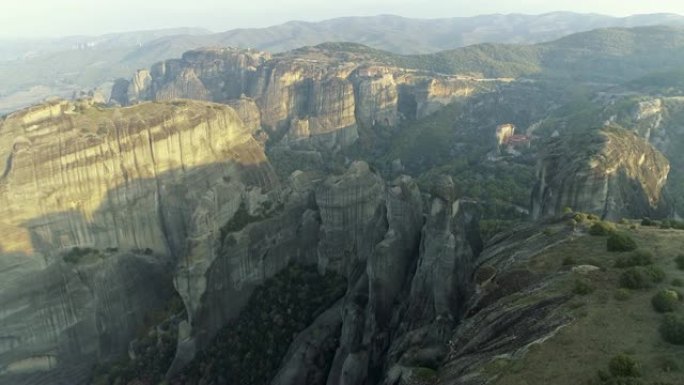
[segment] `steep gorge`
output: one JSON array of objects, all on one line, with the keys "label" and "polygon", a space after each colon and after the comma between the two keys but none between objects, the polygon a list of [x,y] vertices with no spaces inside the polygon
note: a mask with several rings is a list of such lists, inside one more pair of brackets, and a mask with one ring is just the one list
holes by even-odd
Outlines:
[{"label": "steep gorge", "polygon": [[[150,321],[152,313],[176,321],[174,359],[155,374],[178,384],[231,382],[201,361],[209,346],[244,314],[251,298],[269,290],[265,286],[303,265],[315,288],[323,277],[336,277],[327,306],[305,315],[314,321],[287,329],[289,347],[263,354],[274,373],[271,384],[407,384],[437,368],[444,383],[481,384],[487,381],[479,370],[494,357],[524,350],[528,344],[546,338],[571,320],[553,313],[568,297],[537,298],[521,307],[502,306],[499,300],[527,289],[536,282],[530,272],[520,267],[542,251],[583,233],[559,220],[523,226],[493,238],[485,248],[480,238],[478,202],[461,197],[459,181],[435,172],[421,186],[405,174],[387,181],[366,162],[339,158],[339,169],[331,172],[296,161],[294,173],[277,174],[265,146],[320,157],[334,153],[357,140],[360,127],[395,126],[403,120],[423,117],[449,103],[498,86],[502,79],[487,81],[406,70],[326,47],[314,47],[276,56],[249,50],[213,49],[188,52],[181,59],[162,62],[116,85],[114,98],[126,107],[104,108],[87,101],[46,103],[8,116],[0,124],[0,227],[6,235],[0,241],[0,384],[87,384],[95,363],[107,365],[123,356],[134,365],[142,362],[135,349],[145,331],[162,329]],[[615,218],[659,213],[663,187],[670,169],[667,160],[645,141],[623,130],[606,131],[590,143],[574,143],[563,132],[541,158],[539,183],[533,197],[533,214],[539,218],[555,216],[566,206]],[[493,93],[475,101],[493,128],[503,116],[539,114],[517,109],[513,102],[499,110],[502,95]],[[282,299],[283,314],[265,311],[254,316],[277,326],[296,300]],[[470,121],[471,134],[487,144],[494,136],[481,137],[480,121],[464,113],[459,122]],[[169,313],[167,304],[181,298],[183,313]],[[136,384],[137,378],[119,378],[115,372],[108,382]],[[480,283],[481,272],[493,270],[495,275]],[[529,102],[525,95],[516,94],[516,103]]]},{"label": "steep gorge", "polygon": [[[461,310],[451,302],[467,292],[468,267],[480,251],[476,207],[471,203],[454,201],[453,182],[447,178],[438,183],[424,230],[423,196],[412,179],[404,176],[389,184],[362,162],[352,163],[342,176],[326,176],[316,172],[295,172],[286,180],[278,181],[263,151],[263,146],[231,107],[201,102],[185,101],[140,104],[122,109],[104,109],[85,102],[54,102],[9,115],[0,128],[7,171],[2,181],[2,227],[13,237],[2,237],[2,313],[0,331],[2,339],[0,383],[80,383],[88,379],[91,365],[119,358],[152,313],[162,311],[177,292],[185,304],[187,318],[179,323],[176,356],[168,373],[180,372],[226,323],[238,316],[253,290],[291,264],[314,265],[320,272],[333,271],[348,280],[338,345],[329,375],[318,373],[333,383],[355,383],[369,376],[380,379],[383,368],[399,359],[414,344],[397,337],[441,319],[453,324]],[[281,383],[314,370],[304,362],[294,361],[285,368],[290,374]],[[424,348],[443,356],[445,340],[439,337]],[[291,347],[316,356],[316,343]],[[384,352],[395,344],[395,357],[387,362]],[[434,274],[445,274],[445,280],[436,280]]]}]

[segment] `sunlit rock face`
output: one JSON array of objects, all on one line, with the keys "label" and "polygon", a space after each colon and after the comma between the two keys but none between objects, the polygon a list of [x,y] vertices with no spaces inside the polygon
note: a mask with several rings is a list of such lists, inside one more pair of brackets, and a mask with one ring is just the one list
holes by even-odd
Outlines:
[{"label": "sunlit rock face", "polygon": [[141,70],[129,81],[119,81],[112,92],[112,100],[124,105],[146,100],[171,100],[177,98],[188,98],[232,104],[230,100],[245,97],[252,98],[258,107],[262,126],[282,139],[285,145],[308,144],[330,149],[345,147],[358,139],[358,126],[371,127],[376,125],[395,126],[402,120],[425,117],[447,104],[470,96],[482,88],[483,83],[475,80],[404,69],[380,63],[375,59],[360,54],[320,47],[308,47],[275,56],[253,50],[223,49],[196,50],[185,53],[181,59],[168,60],[155,65],[149,70]]},{"label": "sunlit rock face", "polygon": [[[273,189],[277,180],[263,152],[263,147],[233,109],[227,106],[198,102],[183,101],[170,103],[146,103],[119,109],[101,109],[86,102],[54,102],[24,110],[6,117],[0,126],[0,225],[4,232],[0,244],[0,383],[52,383],[61,376],[69,384],[88,375],[93,362],[116,357],[126,352],[129,342],[142,327],[147,314],[162,309],[175,293],[173,276],[178,258],[189,254],[204,239],[211,239],[240,206],[232,192],[257,197]],[[94,249],[83,256],[70,255],[75,247]],[[184,300],[191,297],[178,289]],[[53,380],[41,379],[46,372]]]},{"label": "sunlit rock face", "polygon": [[105,247],[150,248],[159,252],[178,252],[183,246],[175,241],[184,238],[186,230],[181,222],[207,189],[189,183],[198,178],[204,182],[231,177],[252,179],[266,188],[274,182],[262,149],[234,111],[229,107],[186,102],[172,104],[154,103],[122,109],[100,109],[86,105],[62,102],[53,105],[36,107],[10,116],[3,122],[0,134],[0,166],[4,171],[0,184],[1,220],[5,226],[25,229],[31,233],[30,237],[18,238],[31,241],[19,246],[17,239],[2,239],[2,249],[18,251],[47,251],[79,245]]},{"label": "sunlit rock face", "polygon": [[[284,180],[277,180],[256,135],[259,118],[251,98],[241,98],[231,106],[185,101],[142,103],[126,108],[100,109],[87,102],[56,102],[17,113],[4,120],[0,131],[4,163],[0,196],[3,201],[2,228],[14,237],[3,237],[0,264],[0,335],[5,336],[0,347],[0,384],[80,383],[90,378],[92,366],[125,354],[129,343],[147,326],[148,314],[163,311],[172,298],[181,298],[186,311],[179,328],[175,358],[167,371],[169,377],[182,370],[227,322],[239,315],[254,289],[292,263],[316,265],[321,272],[334,271],[347,278],[347,295],[296,339],[275,381],[287,383],[311,376],[332,383],[361,383],[382,368],[399,365],[417,349],[426,349],[441,357],[447,341],[438,335],[416,347],[411,336],[434,324],[451,325],[459,316],[462,298],[468,295],[470,266],[480,247],[469,234],[477,231],[477,209],[454,199],[454,183],[448,178],[437,181],[428,199],[410,177],[402,176],[387,184],[366,162],[353,162],[341,175],[296,171]],[[329,372],[322,372],[314,359],[322,349],[332,353]],[[333,81],[341,87],[321,90],[346,92],[344,82]],[[79,256],[72,248],[93,248]],[[291,354],[302,354],[309,359],[299,360]]]},{"label": "sunlit rock face", "polygon": [[571,139],[565,138],[557,138],[547,146],[545,154],[539,162],[537,183],[532,194],[532,216],[538,218],[560,214],[566,206],[577,211],[583,211],[597,214],[604,218],[615,220],[625,217],[660,216],[668,216],[670,203],[662,194],[670,169],[669,161],[645,140],[632,133],[618,129],[605,129],[599,134]]}]

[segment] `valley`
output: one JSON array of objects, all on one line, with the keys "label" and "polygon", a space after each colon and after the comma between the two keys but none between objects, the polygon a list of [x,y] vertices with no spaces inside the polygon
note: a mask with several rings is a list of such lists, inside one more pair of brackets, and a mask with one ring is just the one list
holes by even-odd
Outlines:
[{"label": "valley", "polygon": [[540,384],[678,384],[682,371],[682,273],[678,255],[684,240],[680,218],[684,180],[681,151],[684,119],[680,68],[683,61],[684,30],[670,26],[600,29],[533,44],[486,43],[431,53],[399,54],[356,43],[327,42],[274,53],[252,48],[194,48],[141,69],[123,71],[104,96],[86,92],[70,100],[54,99],[4,115],[0,127],[0,384],[203,385]]}]

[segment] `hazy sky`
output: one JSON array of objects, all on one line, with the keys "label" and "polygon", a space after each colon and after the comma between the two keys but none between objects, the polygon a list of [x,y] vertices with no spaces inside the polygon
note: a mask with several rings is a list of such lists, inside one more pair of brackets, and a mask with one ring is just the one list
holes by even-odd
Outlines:
[{"label": "hazy sky", "polygon": [[588,12],[622,16],[640,13],[655,13],[664,12],[684,14],[684,0],[477,0],[283,0],[279,1],[271,0],[4,0],[3,10],[0,14],[0,37],[35,37],[83,34],[100,34],[111,32],[184,26],[193,27],[202,27],[215,31],[221,31],[242,27],[259,27],[277,24],[290,20],[302,20],[313,21],[336,17],[387,14],[426,18],[464,16],[492,13],[528,13],[535,14],[561,10],[580,12]]}]

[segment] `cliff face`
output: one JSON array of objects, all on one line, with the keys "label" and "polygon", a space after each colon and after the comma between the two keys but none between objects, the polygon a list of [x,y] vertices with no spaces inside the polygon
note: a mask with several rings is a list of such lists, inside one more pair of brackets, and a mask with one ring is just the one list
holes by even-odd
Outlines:
[{"label": "cliff face", "polygon": [[[128,108],[102,109],[87,102],[54,102],[9,115],[0,126],[0,193],[3,236],[0,240],[0,336],[0,383],[78,383],[89,377],[92,365],[121,357],[137,334],[149,326],[151,314],[163,313],[174,296],[182,299],[186,314],[179,323],[175,358],[168,368],[169,377],[182,370],[228,321],[239,315],[254,289],[293,263],[318,266],[319,272],[334,271],[348,280],[347,296],[296,339],[290,350],[312,358],[308,361],[293,359],[282,365],[281,383],[311,375],[336,383],[358,383],[404,356],[413,343],[404,340],[410,331],[431,325],[437,318],[453,322],[461,311],[457,301],[468,293],[468,270],[480,247],[466,233],[475,226],[478,210],[453,202],[453,181],[440,182],[424,228],[423,198],[414,180],[404,176],[388,184],[364,162],[352,163],[343,175],[325,177],[317,172],[294,172],[288,179],[278,182],[257,138],[261,116],[250,98],[241,98],[230,103],[235,107],[192,101],[141,103]],[[320,335],[340,333],[330,371],[322,372],[316,360]],[[333,85],[316,91],[324,95],[349,89],[342,80],[332,80]],[[445,338],[432,339],[428,349],[444,353]],[[390,358],[383,354],[390,348],[396,353]],[[412,315],[403,320],[400,311]]]},{"label": "cliff face", "polygon": [[112,93],[112,100],[125,105],[145,100],[169,100],[177,98],[187,98],[226,103],[243,95],[254,99],[261,113],[261,123],[272,132],[285,133],[287,143],[311,143],[329,148],[342,147],[354,142],[358,136],[357,128],[359,124],[369,127],[378,124],[394,126],[403,118],[424,117],[456,99],[466,97],[483,87],[476,81],[406,70],[382,64],[362,55],[314,47],[274,56],[252,50],[220,49],[189,51],[181,58],[158,63],[149,70],[140,70],[129,83],[119,82]]},{"label": "cliff face", "polygon": [[10,116],[3,122],[0,132],[0,169],[4,170],[0,185],[1,216],[4,226],[26,228],[32,236],[10,239],[3,238],[1,247],[6,250],[47,252],[76,245],[89,245],[101,248],[113,246],[145,249],[174,254],[180,252],[183,247],[175,241],[186,237],[183,221],[203,192],[201,186],[192,186],[180,195],[174,190],[194,179],[219,179],[224,176],[252,180],[266,188],[275,182],[262,149],[234,111],[228,107],[187,102],[171,104],[146,104],[124,109],[99,109],[88,105],[60,102],[52,105],[36,107]]},{"label": "cliff face", "polygon": [[565,207],[597,214],[604,218],[615,220],[623,217],[656,216],[664,216],[669,214],[668,202],[663,196],[663,188],[666,184],[670,166],[666,158],[646,141],[632,133],[619,128],[604,129],[596,136],[589,135],[579,140],[556,139],[549,144],[539,164],[537,183],[532,194],[532,217],[537,218],[560,214]]},{"label": "cliff face", "polygon": [[118,359],[127,351],[130,342],[149,326],[149,317],[164,310],[165,305],[175,296],[171,279],[172,275],[171,266],[164,258],[140,253],[110,250],[89,252],[77,261],[69,259],[56,261],[46,264],[42,257],[22,254],[4,254],[0,256],[1,280],[0,301],[2,308],[0,315],[0,333],[2,337],[0,345],[0,384],[64,384],[79,383],[91,376],[93,364]]},{"label": "cliff face", "polygon": [[[155,314],[168,315],[168,303],[182,299],[173,359],[158,369],[160,378],[190,378],[190,383],[200,383],[206,373],[186,373],[228,323],[240,316],[257,288],[293,264],[313,266],[341,277],[338,297],[309,324],[297,325],[286,353],[274,359],[272,384],[411,384],[427,368],[439,368],[444,383],[466,383],[497,354],[508,354],[549,335],[569,321],[553,312],[566,298],[535,300],[523,308],[497,305],[497,288],[484,289],[473,278],[485,262],[498,271],[493,283],[504,287],[517,264],[575,231],[564,224],[550,237],[534,226],[493,242],[484,251],[479,235],[479,209],[476,203],[456,198],[456,183],[448,176],[432,177],[427,191],[421,191],[415,181],[405,175],[387,183],[365,162],[352,162],[340,176],[300,170],[278,181],[258,139],[256,101],[242,97],[231,106],[185,101],[146,103],[119,109],[99,109],[87,103],[57,102],[14,114],[2,122],[3,175],[0,184],[3,232],[0,264],[0,384],[51,384],[88,382],[93,364],[106,364],[128,352],[134,366],[142,363],[132,352],[140,333],[156,326]],[[607,132],[595,168],[609,176],[620,172],[639,181],[646,196],[658,196],[663,181],[657,175],[668,167],[648,145],[622,133]],[[515,339],[505,333],[513,323],[523,338]],[[639,150],[646,154],[636,160],[623,155]],[[258,317],[279,319],[267,310]],[[133,384],[136,380],[129,377],[119,382]]]},{"label": "cliff face", "polygon": [[126,351],[128,343],[140,329],[147,314],[162,309],[174,293],[172,275],[177,259],[194,246],[186,241],[210,237],[239,206],[232,206],[230,191],[246,191],[257,196],[274,187],[277,182],[260,144],[232,109],[226,106],[196,102],[148,103],[122,109],[99,109],[87,103],[55,102],[12,114],[0,126],[0,168],[4,171],[0,178],[1,226],[5,231],[0,240],[1,323],[0,382],[21,383],[15,376],[29,375],[28,383],[54,383],[36,378],[47,371],[69,383],[89,374],[89,369],[95,361],[117,357]]}]

